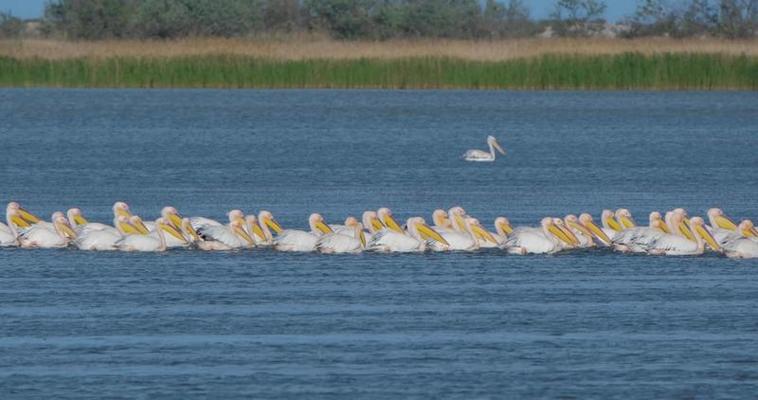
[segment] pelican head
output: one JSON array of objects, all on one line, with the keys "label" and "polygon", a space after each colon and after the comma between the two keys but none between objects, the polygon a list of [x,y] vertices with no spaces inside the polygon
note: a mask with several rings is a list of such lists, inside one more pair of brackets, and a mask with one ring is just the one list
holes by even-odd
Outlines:
[{"label": "pelican head", "polygon": [[615,216],[617,221],[621,223],[623,229],[627,229],[636,227],[636,224],[632,217],[631,213],[628,209],[622,208],[616,211]]},{"label": "pelican head", "polygon": [[344,226],[349,227],[354,227],[359,223],[357,219],[353,216],[349,216],[345,219],[344,224]]},{"label": "pelican head", "polygon": [[188,218],[182,218],[180,227],[182,231],[186,233],[191,239],[192,242],[197,242],[201,240],[196,230],[192,227],[191,220]]},{"label": "pelican head", "polygon": [[245,219],[249,234],[253,237],[258,237],[262,241],[268,241],[269,238],[266,235],[259,223],[259,219],[254,215],[246,215]]},{"label": "pelican head", "polygon": [[399,225],[394,218],[392,212],[389,208],[384,207],[377,210],[377,215],[380,221],[388,228],[393,231],[400,233],[404,233],[403,229]]},{"label": "pelican head", "polygon": [[118,216],[116,219],[116,228],[121,234],[125,235],[136,234],[140,234],[136,227],[132,225],[129,218],[125,216]]},{"label": "pelican head", "polygon": [[69,223],[74,226],[79,226],[84,225],[89,222],[83,217],[82,212],[79,208],[70,208],[66,214],[68,218]]},{"label": "pelican head", "polygon": [[318,231],[322,233],[322,234],[326,234],[333,233],[333,230],[324,222],[324,218],[319,213],[314,213],[310,215],[308,220],[311,231]]},{"label": "pelican head", "polygon": [[706,228],[704,220],[700,217],[693,217],[690,221],[690,225],[693,231],[708,244],[709,247],[715,251],[722,251],[720,246],[712,235],[710,231]]},{"label": "pelican head", "polygon": [[56,213],[54,218],[52,219],[55,229],[60,236],[68,240],[72,240],[76,238],[76,234],[71,227],[63,213]]},{"label": "pelican head", "polygon": [[[275,219],[272,213],[265,210],[260,210],[258,217],[258,221],[261,226],[265,226],[273,231],[277,234],[281,234],[283,232],[283,228],[280,225]],[[268,239],[271,240],[270,236]]]},{"label": "pelican head", "polygon": [[747,219],[740,222],[738,226],[739,232],[745,237],[758,237],[758,232],[756,230],[752,221]]},{"label": "pelican head", "polygon": [[113,206],[113,210],[114,216],[118,217],[119,216],[124,216],[128,218],[132,216],[129,206],[124,202],[118,201],[116,202],[115,202]]},{"label": "pelican head", "polygon": [[177,229],[181,227],[182,223],[182,218],[178,211],[175,207],[169,206],[165,206],[161,211],[161,216],[165,219]]},{"label": "pelican head", "polygon": [[501,147],[497,140],[494,136],[491,135],[487,137],[487,142],[489,146],[493,147],[499,151],[502,155],[506,154],[505,150]]},{"label": "pelican head", "polygon": [[[12,212],[16,213],[18,217],[25,221],[26,225],[31,225],[39,223],[41,221],[38,217],[33,214],[29,212],[18,203],[16,202],[9,202],[6,211],[6,215]],[[20,227],[21,225],[16,224]]]},{"label": "pelican head", "polygon": [[466,211],[460,206],[456,206],[449,209],[448,214],[454,230],[460,232],[464,232],[466,229],[465,219],[467,215]]},{"label": "pelican head", "polygon": [[177,229],[169,219],[161,217],[155,221],[156,225],[156,229],[159,229],[166,233],[167,233],[183,243],[187,243],[187,241],[183,234]]},{"label": "pelican head", "polygon": [[365,227],[372,233],[376,233],[384,228],[384,226],[378,217],[376,211],[365,211],[362,216],[362,222]]},{"label": "pelican head", "polygon": [[613,211],[606,209],[602,211],[601,217],[602,225],[605,228],[610,229],[614,231],[619,232],[623,229],[622,225],[617,221],[614,215]]},{"label": "pelican head", "polygon": [[573,233],[572,229],[579,233],[583,236],[588,239],[591,244],[594,240],[593,239],[593,234],[585,227],[580,223],[579,219],[576,215],[570,214],[564,218],[564,224],[569,228],[569,231]]},{"label": "pelican head", "polygon": [[483,228],[480,222],[476,218],[468,217],[465,220],[465,221],[469,231],[473,234],[476,239],[484,240],[494,244],[498,244],[498,242],[495,238],[490,232]]},{"label": "pelican head", "polygon": [[592,233],[594,237],[601,241],[604,245],[609,246],[612,241],[602,229],[595,224],[593,219],[591,215],[587,213],[582,213],[579,217],[579,223],[587,229]]},{"label": "pelican head", "polygon": [[572,242],[570,238],[565,234],[565,232],[555,225],[554,218],[546,217],[541,220],[541,226],[546,236],[556,238],[568,246],[572,246]]},{"label": "pelican head", "polygon": [[562,219],[558,218],[553,218],[554,225],[558,227],[568,238],[572,247],[578,246],[581,243],[575,235],[566,225]]},{"label": "pelican head", "polygon": [[693,231],[689,225],[685,221],[685,217],[683,214],[676,212],[672,212],[670,220],[671,221],[672,229],[677,229],[673,232],[690,240],[694,241],[696,240]]},{"label": "pelican head", "polygon": [[227,216],[230,223],[236,221],[244,221],[244,214],[241,210],[237,209],[233,209],[227,213]]},{"label": "pelican head", "polygon": [[504,237],[506,237],[512,233],[513,229],[508,219],[504,217],[497,217],[494,222],[495,229],[498,234]]},{"label": "pelican head", "polygon": [[443,238],[440,234],[427,225],[425,220],[420,217],[412,217],[407,220],[406,225],[408,228],[410,235],[417,239],[425,241],[428,240],[433,240],[445,246],[449,246],[449,242]]},{"label": "pelican head", "polygon": [[723,210],[719,208],[712,208],[707,211],[707,215],[710,223],[712,227],[717,228],[733,231],[737,230],[737,225],[729,218],[725,216]]},{"label": "pelican head", "polygon": [[452,225],[448,216],[448,213],[441,209],[436,209],[432,215],[433,222],[436,227],[443,228],[452,228]]},{"label": "pelican head", "polygon": [[657,211],[654,211],[649,214],[649,227],[652,228],[657,229],[665,233],[671,233],[667,226],[662,217],[661,213]]},{"label": "pelican head", "polygon": [[54,222],[60,218],[63,217],[65,220],[65,215],[63,212],[59,211],[56,211],[52,213],[51,217],[51,221]]}]

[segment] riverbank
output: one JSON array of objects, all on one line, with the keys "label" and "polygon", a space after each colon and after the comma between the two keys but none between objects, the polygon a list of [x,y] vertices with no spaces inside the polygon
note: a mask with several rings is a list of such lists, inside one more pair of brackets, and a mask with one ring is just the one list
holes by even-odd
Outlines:
[{"label": "riverbank", "polygon": [[487,89],[549,89],[748,90],[758,90],[758,46],[755,41],[739,42],[652,39],[631,41],[594,39],[526,40],[483,42],[448,41],[422,42],[340,42],[317,40],[307,41],[254,41],[211,39],[199,39],[174,42],[66,42],[46,41],[0,42],[0,87],[113,87],[136,88],[165,87],[200,88],[460,88]]}]

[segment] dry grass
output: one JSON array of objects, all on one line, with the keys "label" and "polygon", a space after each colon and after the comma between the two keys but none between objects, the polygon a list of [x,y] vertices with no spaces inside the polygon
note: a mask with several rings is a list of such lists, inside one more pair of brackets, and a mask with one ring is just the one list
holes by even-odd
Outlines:
[{"label": "dry grass", "polygon": [[318,37],[297,37],[286,39],[270,39],[266,40],[201,38],[172,41],[105,41],[83,42],[29,39],[25,40],[0,40],[0,55],[20,59],[37,58],[52,59],[131,57],[162,57],[223,55],[238,55],[280,60],[376,58],[381,59],[395,59],[411,57],[448,57],[481,61],[501,61],[533,57],[549,54],[596,55],[634,52],[649,55],[668,53],[697,53],[758,56],[758,40],[732,41],[713,39],[692,39],[682,40],[659,38],[629,40],[617,39],[529,39],[486,41],[440,40],[410,40],[379,42],[352,42],[336,41]]}]

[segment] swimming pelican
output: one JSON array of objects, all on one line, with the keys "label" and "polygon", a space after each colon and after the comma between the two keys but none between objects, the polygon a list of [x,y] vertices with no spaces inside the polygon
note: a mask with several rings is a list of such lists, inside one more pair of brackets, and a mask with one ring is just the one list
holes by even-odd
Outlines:
[{"label": "swimming pelican", "polygon": [[487,143],[489,147],[489,153],[481,150],[474,150],[474,149],[466,151],[463,155],[463,159],[467,161],[482,162],[494,162],[496,157],[495,149],[503,155],[506,154],[504,149],[500,145],[497,140],[494,136],[487,136]]},{"label": "swimming pelican", "polygon": [[283,228],[281,226],[276,220],[271,212],[265,210],[261,210],[258,215],[258,222],[261,229],[266,240],[266,245],[273,245],[274,241],[273,235],[271,231],[273,230],[275,234],[279,235],[283,232]]},{"label": "swimming pelican", "polygon": [[274,240],[274,248],[279,251],[298,252],[310,252],[315,251],[319,237],[325,234],[333,233],[332,229],[325,223],[323,218],[319,213],[314,213],[309,216],[309,222],[310,232],[300,230],[288,229],[282,231]]},{"label": "swimming pelican", "polygon": [[579,217],[579,223],[593,234],[594,238],[601,244],[605,246],[610,246],[612,241],[610,237],[605,233],[605,231],[596,225],[592,217],[589,213],[582,213]]},{"label": "swimming pelican", "polygon": [[128,218],[124,216],[119,216],[117,223],[118,228],[115,233],[108,229],[99,230],[93,229],[77,231],[77,236],[73,243],[79,250],[92,251],[106,251],[117,250],[116,244],[125,236],[136,232],[136,228],[131,226]]},{"label": "swimming pelican", "polygon": [[453,228],[447,212],[441,209],[435,209],[432,215],[433,229],[438,232],[452,232],[456,231]]},{"label": "swimming pelican", "polygon": [[353,231],[349,232],[343,229],[339,232],[335,231],[331,233],[327,233],[319,237],[316,246],[319,252],[327,254],[356,253],[361,253],[367,244],[365,235],[362,224],[354,218],[346,223],[351,223],[347,227]]},{"label": "swimming pelican", "polygon": [[[690,240],[681,236],[670,234],[664,234],[648,245],[648,253],[655,255],[669,255],[673,256],[694,255],[698,255],[703,254],[706,242],[714,251],[721,251],[721,248],[707,229],[702,218],[696,217],[690,220],[690,225],[695,237],[695,241]],[[675,213],[679,216],[682,214]]]},{"label": "swimming pelican", "polygon": [[89,222],[83,215],[81,210],[78,208],[71,208],[65,213],[70,226],[74,229],[78,236],[90,231],[108,231],[114,234],[118,234],[117,228],[105,224],[93,222]]},{"label": "swimming pelican", "polygon": [[509,253],[522,255],[531,254],[551,254],[560,251],[566,246],[570,246],[572,242],[560,228],[556,226],[552,218],[547,217],[542,219],[539,228],[523,227],[516,228],[504,244],[504,247]]},{"label": "swimming pelican", "polygon": [[448,220],[450,221],[453,231],[460,232],[465,232],[466,228],[465,219],[468,215],[464,209],[460,206],[456,206],[448,209]]},{"label": "swimming pelican", "polygon": [[355,232],[354,226],[358,224],[358,220],[352,216],[348,216],[342,225],[338,224],[329,224],[329,228],[330,227],[334,233],[342,234],[350,236],[353,236]]},{"label": "swimming pelican", "polygon": [[613,238],[614,235],[624,229],[621,224],[616,218],[614,214],[611,210],[606,209],[602,211],[601,218],[601,222],[602,230],[608,237]]},{"label": "swimming pelican", "polygon": [[470,217],[465,217],[464,222],[465,230],[462,232],[439,232],[439,235],[448,243],[440,242],[433,242],[431,248],[436,251],[474,251],[480,248],[480,238],[485,242],[491,243],[496,245],[497,241],[493,235],[482,227],[477,219]]},{"label": "swimming pelican", "polygon": [[494,237],[498,243],[498,247],[502,247],[508,237],[513,231],[513,229],[509,221],[506,217],[497,217],[494,222],[495,232]]},{"label": "swimming pelican", "polygon": [[650,225],[645,227],[640,227],[630,228],[616,234],[613,238],[614,249],[621,252],[644,253],[648,252],[649,248],[653,242],[659,239],[664,235],[668,234],[663,221],[659,219],[655,219],[651,218]]},{"label": "swimming pelican", "polygon": [[385,228],[385,227],[379,219],[375,211],[365,211],[362,216],[362,223],[364,227],[369,232],[365,232],[365,235],[367,243],[370,242],[375,234]]},{"label": "swimming pelican", "polygon": [[754,232],[754,226],[751,220],[744,220],[737,226],[738,230],[731,233],[735,234],[725,239],[720,244],[729,258],[758,258],[758,241],[755,240],[756,236]]},{"label": "swimming pelican", "polygon": [[758,235],[755,234],[754,226],[751,220],[742,220],[736,227],[735,231],[718,228],[711,228],[711,231],[716,241],[723,247],[726,243],[742,239],[746,239],[755,241],[758,240]]},{"label": "swimming pelican", "polygon": [[239,210],[232,210],[227,214],[229,221],[229,225],[202,224],[196,227],[195,224],[197,220],[190,219],[191,225],[196,231],[198,235],[203,240],[196,243],[197,247],[202,250],[228,250],[237,249],[254,246],[254,239],[250,236],[245,228],[245,224],[244,214]]},{"label": "swimming pelican", "polygon": [[446,240],[437,232],[427,225],[423,218],[419,217],[412,217],[407,220],[407,233],[400,233],[390,229],[385,229],[376,233],[372,239],[368,244],[368,249],[379,252],[399,252],[403,253],[410,252],[424,252],[427,248],[427,241],[432,240],[447,245]]},{"label": "swimming pelican", "polygon": [[70,241],[76,238],[76,234],[68,224],[68,222],[62,213],[56,212],[53,217],[51,225],[39,224],[39,223],[21,231],[18,240],[22,248],[60,248],[67,247]]},{"label": "swimming pelican", "polygon": [[273,244],[273,238],[271,234],[266,235],[265,231],[262,229],[261,225],[257,216],[250,214],[245,217],[246,224],[246,228],[247,232],[254,242],[254,246],[269,246]]},{"label": "swimming pelican", "polygon": [[116,243],[116,247],[121,251],[134,252],[161,252],[167,249],[164,232],[167,232],[173,235],[181,235],[167,220],[160,218],[156,221],[156,235],[128,235],[124,237]]},{"label": "swimming pelican", "polygon": [[384,207],[377,210],[377,216],[378,218],[386,228],[391,230],[397,233],[404,233],[403,228],[401,228],[394,218],[392,212],[389,208]]},{"label": "swimming pelican", "polygon": [[581,243],[580,241],[569,227],[565,224],[563,220],[559,218],[554,218],[553,221],[555,226],[559,228],[566,236],[569,240],[569,244],[561,243],[561,244],[565,249],[569,249],[578,248]]},{"label": "swimming pelican", "polygon": [[622,230],[625,229],[633,228],[637,226],[629,210],[622,208],[615,211],[615,216],[616,220],[621,224]]},{"label": "swimming pelican", "polygon": [[[23,217],[22,209],[18,203],[14,202],[9,202],[6,208],[6,219],[7,225],[0,225],[0,247],[14,247],[19,245],[18,238],[20,229],[27,229],[32,226],[32,222]],[[39,222],[38,218],[34,217],[38,223]]]},{"label": "swimming pelican", "polygon": [[586,248],[595,247],[594,236],[591,231],[580,223],[579,219],[576,215],[570,214],[564,218],[564,223],[566,227],[578,240],[577,247],[582,248]]}]

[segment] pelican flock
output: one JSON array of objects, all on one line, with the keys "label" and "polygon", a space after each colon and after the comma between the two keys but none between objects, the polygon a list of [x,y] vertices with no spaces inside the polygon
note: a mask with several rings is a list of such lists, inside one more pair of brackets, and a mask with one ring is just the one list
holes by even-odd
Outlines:
[{"label": "pelican flock", "polygon": [[317,252],[327,254],[352,254],[365,252],[388,253],[451,252],[470,252],[487,249],[515,255],[548,254],[585,249],[605,249],[609,251],[665,256],[697,256],[706,253],[720,254],[732,258],[758,258],[758,231],[751,220],[746,219],[736,223],[719,208],[707,210],[706,218],[690,217],[686,210],[679,208],[663,213],[654,211],[649,214],[647,225],[639,226],[628,209],[602,210],[598,225],[589,213],[569,214],[562,218],[544,216],[537,226],[513,226],[505,216],[495,218],[492,232],[458,205],[447,210],[438,209],[431,213],[431,226],[421,216],[411,216],[400,226],[389,207],[364,211],[361,220],[349,215],[342,225],[330,225],[320,213],[312,213],[308,219],[308,230],[284,229],[271,212],[264,210],[247,215],[241,210],[235,209],[226,213],[226,223],[200,216],[184,217],[173,207],[164,207],[155,221],[144,220],[122,201],[113,204],[113,225],[89,221],[80,208],[71,208],[65,213],[58,211],[52,214],[49,223],[15,202],[9,202],[6,208],[5,223],[0,222],[0,247],[38,248],[47,249],[72,248],[88,251],[161,252],[173,249],[192,249],[204,251],[222,251],[264,248],[285,252]]}]

